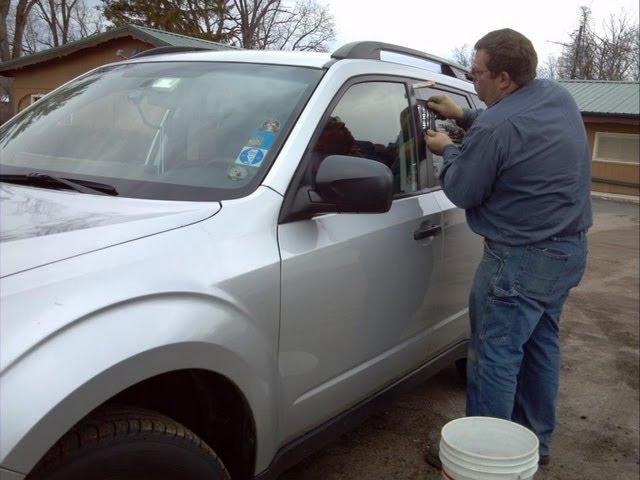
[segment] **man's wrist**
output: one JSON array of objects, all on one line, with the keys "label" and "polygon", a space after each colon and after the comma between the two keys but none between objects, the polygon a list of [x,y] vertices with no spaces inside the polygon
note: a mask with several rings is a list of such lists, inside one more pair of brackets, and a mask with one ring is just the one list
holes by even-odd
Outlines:
[{"label": "man's wrist", "polygon": [[463,108],[461,107],[459,107],[453,119],[454,120],[457,122],[461,122],[463,121],[465,116],[465,112]]},{"label": "man's wrist", "polygon": [[462,108],[463,115],[461,119],[456,121],[457,125],[463,129],[468,130],[471,126],[476,117],[473,114],[474,111],[468,108]]},{"label": "man's wrist", "polygon": [[445,157],[448,149],[453,149],[457,152],[458,148],[454,143],[449,143],[443,147],[441,154],[441,156]]}]

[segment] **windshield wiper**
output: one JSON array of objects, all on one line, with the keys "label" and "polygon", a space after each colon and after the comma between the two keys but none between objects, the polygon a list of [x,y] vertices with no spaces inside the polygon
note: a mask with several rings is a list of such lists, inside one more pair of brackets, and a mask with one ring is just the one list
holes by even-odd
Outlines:
[{"label": "windshield wiper", "polygon": [[43,186],[52,185],[60,187],[65,187],[74,191],[82,193],[118,196],[117,190],[111,185],[84,180],[76,179],[67,179],[45,173],[37,172],[32,172],[27,174],[0,174],[0,181],[34,186]]}]

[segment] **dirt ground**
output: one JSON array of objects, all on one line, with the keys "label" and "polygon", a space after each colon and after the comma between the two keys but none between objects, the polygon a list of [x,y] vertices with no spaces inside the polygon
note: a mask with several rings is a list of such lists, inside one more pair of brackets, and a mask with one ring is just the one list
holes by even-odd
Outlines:
[{"label": "dirt ground", "polygon": [[[558,419],[550,465],[539,469],[535,480],[599,480],[603,479],[636,480],[640,477],[639,402],[639,205],[594,199],[595,225],[589,232],[590,250],[588,269],[580,286],[573,290],[564,312],[561,329],[563,349],[562,377],[558,407]],[[465,391],[453,368],[449,368],[411,392],[400,397],[384,411],[282,475],[279,480],[406,480],[440,480],[440,474],[421,459],[427,432],[442,425],[448,419],[463,416]]]}]

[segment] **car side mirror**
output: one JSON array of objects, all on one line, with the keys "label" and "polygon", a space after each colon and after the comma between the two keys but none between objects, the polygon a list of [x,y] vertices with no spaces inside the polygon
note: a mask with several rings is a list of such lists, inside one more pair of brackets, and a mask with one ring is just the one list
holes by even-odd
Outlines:
[{"label": "car side mirror", "polygon": [[393,196],[393,175],[391,171],[385,164],[365,158],[340,155],[331,155],[322,160],[315,176],[314,187],[305,184],[299,188],[292,202],[281,215],[280,224],[309,218],[322,213],[386,213],[391,207]]},{"label": "car side mirror", "polygon": [[382,163],[365,158],[339,155],[332,155],[327,157],[321,162],[315,178],[315,190],[319,197],[320,202],[334,205],[337,212],[342,213],[384,213],[390,210],[393,196],[393,175],[390,169]]}]

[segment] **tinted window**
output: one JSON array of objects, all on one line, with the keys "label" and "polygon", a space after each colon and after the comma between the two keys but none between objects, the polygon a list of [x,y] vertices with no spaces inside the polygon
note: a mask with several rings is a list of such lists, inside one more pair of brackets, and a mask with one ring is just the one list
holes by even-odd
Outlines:
[{"label": "tinted window", "polygon": [[311,151],[311,176],[315,174],[320,163],[327,155],[348,155],[371,159],[386,164],[391,170],[394,177],[394,194],[415,192],[418,188],[417,175],[417,164],[410,108],[404,83],[369,82],[354,85],[347,90],[331,113]]},{"label": "tinted window", "polygon": [[[463,108],[470,108],[467,97],[461,94],[433,89],[428,88],[424,89],[420,89],[416,91],[416,100],[426,106],[426,102],[431,96],[444,94],[448,96]],[[426,158],[429,182],[429,186],[435,186],[440,185],[440,181],[439,176],[441,172],[443,164],[443,158],[428,151],[426,151]],[[436,120],[436,126],[437,130],[447,133],[452,140],[457,145],[461,145],[465,132],[462,128],[458,127],[456,122],[452,120]]]},{"label": "tinted window", "polygon": [[0,128],[0,158],[3,173],[25,174],[34,171],[42,171],[66,178],[92,180],[113,185],[122,196],[164,199],[195,200],[217,200],[245,195],[255,188],[296,117],[296,112],[304,103],[323,74],[320,70],[282,66],[196,62],[154,62],[107,67],[83,76],[37,102],[32,108]]}]

